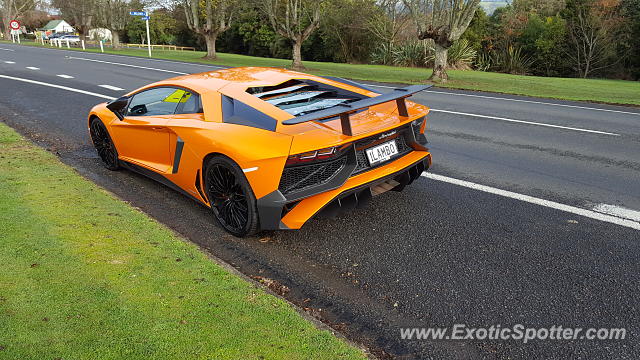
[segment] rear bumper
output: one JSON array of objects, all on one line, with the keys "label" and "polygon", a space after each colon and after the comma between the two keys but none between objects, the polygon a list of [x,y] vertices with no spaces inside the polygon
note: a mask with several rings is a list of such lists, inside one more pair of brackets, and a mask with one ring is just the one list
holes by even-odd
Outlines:
[{"label": "rear bumper", "polygon": [[288,209],[291,204],[287,204],[288,200],[277,190],[258,200],[258,208],[262,230],[299,229],[311,218],[320,212],[331,213],[341,209],[347,209],[362,205],[372,196],[370,188],[379,184],[393,179],[399,183],[394,190],[398,191],[421,175],[421,173],[429,168],[431,164],[431,154],[426,151],[413,151],[387,164],[353,176],[347,179],[340,187],[304,198]]}]

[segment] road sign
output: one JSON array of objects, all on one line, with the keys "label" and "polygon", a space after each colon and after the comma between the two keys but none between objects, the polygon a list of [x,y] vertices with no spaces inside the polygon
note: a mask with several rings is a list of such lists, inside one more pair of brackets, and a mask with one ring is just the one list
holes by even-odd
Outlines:
[{"label": "road sign", "polygon": [[20,28],[20,22],[16,20],[11,20],[13,21],[10,21],[9,25],[12,30],[19,30]]},{"label": "road sign", "polygon": [[149,21],[150,17],[148,15],[146,11],[130,11],[130,15],[135,16],[140,16],[142,20],[146,22],[147,41],[148,53],[149,57],[151,57],[151,47],[150,40]]}]

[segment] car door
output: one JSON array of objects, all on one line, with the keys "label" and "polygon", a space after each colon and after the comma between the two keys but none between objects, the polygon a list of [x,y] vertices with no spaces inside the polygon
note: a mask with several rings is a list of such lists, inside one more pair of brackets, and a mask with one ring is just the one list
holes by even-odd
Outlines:
[{"label": "car door", "polygon": [[[199,93],[186,89],[182,89],[182,96],[174,115],[168,122],[168,127],[172,134],[171,138],[173,159],[172,173],[176,174],[179,172],[181,159],[184,156],[183,149],[185,145],[185,139],[181,138],[180,134],[186,134],[195,129],[200,129],[204,120],[204,116]],[[181,94],[176,93],[176,97]]]},{"label": "car door", "polygon": [[157,87],[140,92],[132,96],[129,102],[123,120],[112,122],[112,130],[115,134],[114,138],[118,139],[116,146],[120,156],[125,160],[161,172],[167,172],[171,166],[170,133],[166,123],[172,118],[184,92],[176,87]]}]

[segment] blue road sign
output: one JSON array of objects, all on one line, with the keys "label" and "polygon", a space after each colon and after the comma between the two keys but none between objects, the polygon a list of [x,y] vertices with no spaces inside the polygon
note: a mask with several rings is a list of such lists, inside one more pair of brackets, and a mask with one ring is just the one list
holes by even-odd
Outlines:
[{"label": "blue road sign", "polygon": [[146,17],[147,15],[148,14],[144,11],[132,11],[131,10],[130,15],[135,16],[142,16]]},{"label": "blue road sign", "polygon": [[140,18],[143,20],[148,20],[151,18],[148,16],[144,16]]}]

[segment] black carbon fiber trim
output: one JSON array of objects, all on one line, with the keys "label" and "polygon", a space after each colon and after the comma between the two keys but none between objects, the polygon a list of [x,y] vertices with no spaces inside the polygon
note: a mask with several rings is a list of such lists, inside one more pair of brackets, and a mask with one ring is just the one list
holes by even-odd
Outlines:
[{"label": "black carbon fiber trim", "polygon": [[184,141],[179,137],[177,139],[173,165],[172,172],[175,175],[178,171],[182,153],[184,145]]}]

